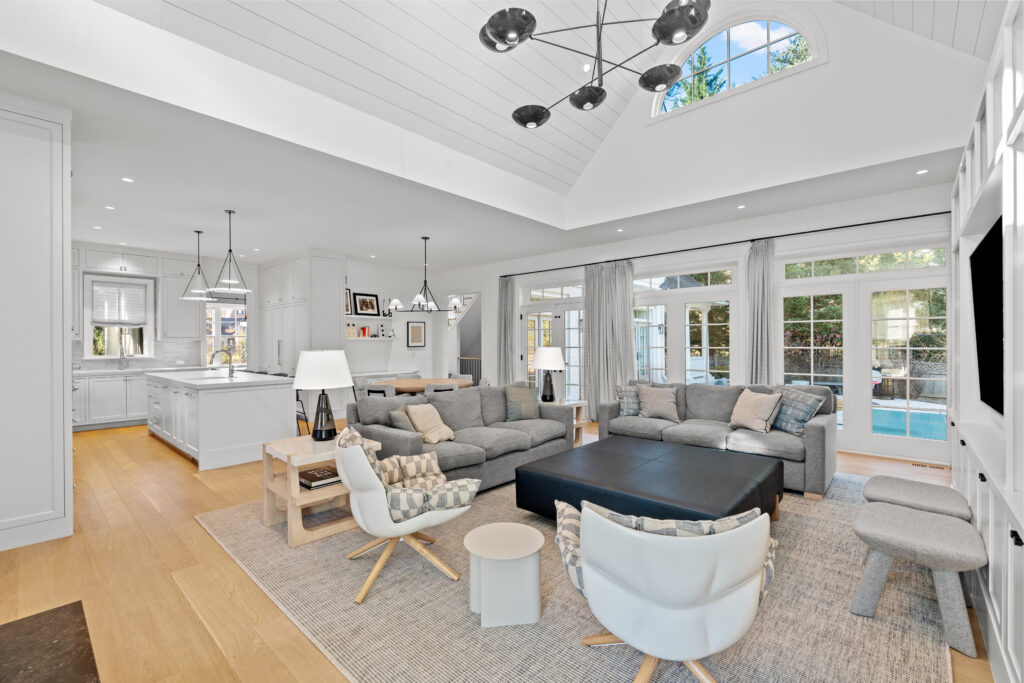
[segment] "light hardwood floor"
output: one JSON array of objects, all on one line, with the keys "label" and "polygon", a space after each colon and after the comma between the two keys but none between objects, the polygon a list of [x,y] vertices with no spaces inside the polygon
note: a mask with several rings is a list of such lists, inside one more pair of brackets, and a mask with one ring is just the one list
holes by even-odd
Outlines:
[{"label": "light hardwood floor", "polygon": [[[202,473],[140,426],[75,434],[75,533],[72,537],[0,553],[0,624],[82,599],[100,674],[103,681],[342,681],[346,680],[193,519],[196,514],[256,500],[261,496],[259,462]],[[842,454],[839,470],[859,474],[888,473],[948,483],[949,470],[918,467],[897,461]],[[992,681],[985,653],[975,660],[953,653],[954,683]],[[596,440],[596,425],[590,425],[584,440]],[[982,643],[972,611],[979,650]]]}]

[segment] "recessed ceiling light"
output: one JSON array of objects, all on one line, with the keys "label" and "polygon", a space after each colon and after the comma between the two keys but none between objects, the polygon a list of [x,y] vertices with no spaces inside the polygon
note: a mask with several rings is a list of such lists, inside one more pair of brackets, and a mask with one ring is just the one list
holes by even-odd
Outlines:
[{"label": "recessed ceiling light", "polygon": [[617,232],[623,232],[623,230],[624,229],[621,228],[617,229]]},{"label": "recessed ceiling light", "polygon": [[239,254],[240,259],[241,258],[245,258],[245,254]]},{"label": "recessed ceiling light", "polygon": [[104,208],[107,210],[115,210],[115,208],[114,206],[106,205]]},{"label": "recessed ceiling light", "polygon": [[746,208],[746,204],[742,204],[737,206],[737,209],[741,210]]},{"label": "recessed ceiling light", "polygon": [[256,252],[260,252],[260,248],[253,248],[253,251]]},{"label": "recessed ceiling light", "polygon": [[103,229],[102,226],[93,226],[93,229],[96,230],[101,230]]},{"label": "recessed ceiling light", "polygon": [[377,257],[374,255],[370,255],[371,260],[372,259]]},{"label": "recessed ceiling light", "polygon": [[129,183],[133,183],[134,181],[135,180],[129,177],[123,177],[120,179],[124,182]]},{"label": "recessed ceiling light", "polygon": [[125,242],[119,242],[119,245],[122,246],[127,246],[127,243]]},{"label": "recessed ceiling light", "polygon": [[928,173],[929,172],[928,169],[919,169],[921,170],[917,170],[916,173],[918,175],[923,175]]},{"label": "recessed ceiling light", "polygon": [[589,62],[582,65],[582,68],[584,72],[589,72],[591,68],[591,64]]}]

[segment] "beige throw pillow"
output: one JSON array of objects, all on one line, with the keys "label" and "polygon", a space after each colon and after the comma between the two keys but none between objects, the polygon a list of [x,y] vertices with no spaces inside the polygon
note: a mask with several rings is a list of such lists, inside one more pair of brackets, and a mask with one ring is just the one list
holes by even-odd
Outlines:
[{"label": "beige throw pillow", "polygon": [[640,406],[639,417],[658,418],[679,422],[676,400],[676,390],[672,388],[654,388],[639,383],[636,387],[638,393]]},{"label": "beige throw pillow", "polygon": [[423,435],[423,442],[433,444],[454,439],[454,432],[444,424],[436,408],[429,404],[407,405],[406,408],[411,422],[415,429]]},{"label": "beige throw pillow", "polygon": [[763,433],[769,432],[782,404],[782,393],[765,394],[754,392],[748,389],[744,389],[736,403],[731,416],[730,427],[735,428],[743,428]]}]

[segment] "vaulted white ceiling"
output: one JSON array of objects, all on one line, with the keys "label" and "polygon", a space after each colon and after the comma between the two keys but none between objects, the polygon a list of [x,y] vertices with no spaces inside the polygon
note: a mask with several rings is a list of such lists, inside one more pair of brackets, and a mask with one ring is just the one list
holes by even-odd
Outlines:
[{"label": "vaulted white ceiling", "polygon": [[[582,68],[588,58],[535,41],[503,54],[491,53],[480,44],[476,33],[492,13],[509,5],[501,1],[453,2],[394,1],[350,2],[316,0],[98,0],[105,5],[341,101],[424,136],[563,193],[571,188],[637,89],[636,75],[622,69],[607,76],[607,102],[592,112],[579,112],[564,102],[554,111],[559,123],[529,132],[511,122],[511,111],[524,104],[554,104],[591,78]],[[593,0],[563,0],[532,5],[540,32],[593,23],[597,6]],[[617,63],[652,44],[649,21],[605,28],[605,58]],[[663,7],[659,0],[610,0],[607,21],[656,18]],[[592,54],[594,38],[592,31],[571,31],[543,37]],[[658,47],[628,65],[639,72],[670,59],[671,48]]]},{"label": "vaulted white ceiling", "polygon": [[962,52],[987,61],[992,52],[1006,7],[1006,0],[837,0],[843,5],[894,26],[908,30]]}]

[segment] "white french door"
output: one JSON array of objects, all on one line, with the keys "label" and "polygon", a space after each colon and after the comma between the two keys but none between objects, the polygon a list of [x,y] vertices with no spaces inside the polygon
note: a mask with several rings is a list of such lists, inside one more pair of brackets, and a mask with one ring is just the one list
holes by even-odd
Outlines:
[{"label": "white french door", "polygon": [[530,386],[542,387],[544,372],[535,368],[533,363],[535,348],[542,346],[553,346],[562,348],[566,367],[564,372],[552,372],[556,398],[560,400],[574,401],[582,399],[583,382],[584,324],[583,310],[578,304],[545,306],[550,310],[523,312],[522,317],[524,348],[522,360],[526,378]]}]

